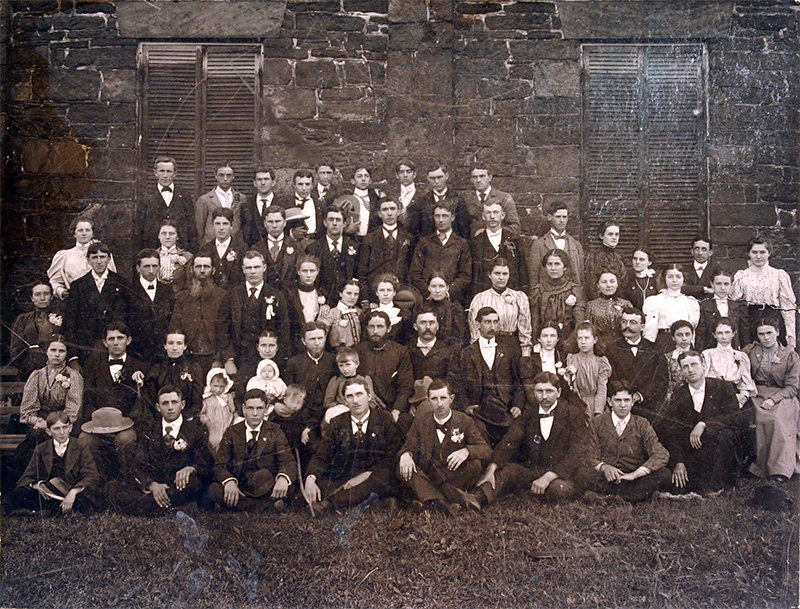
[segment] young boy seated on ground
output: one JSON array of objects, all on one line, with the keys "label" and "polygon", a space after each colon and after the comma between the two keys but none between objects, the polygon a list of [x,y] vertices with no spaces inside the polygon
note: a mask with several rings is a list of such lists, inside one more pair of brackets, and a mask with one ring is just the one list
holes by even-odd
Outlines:
[{"label": "young boy seated on ground", "polygon": [[292,485],[297,478],[297,468],[294,456],[283,433],[277,424],[264,420],[267,409],[267,400],[263,391],[256,389],[246,392],[242,409],[245,420],[230,427],[225,431],[217,454],[212,476],[214,480],[208,488],[202,504],[217,511],[226,510],[264,511],[272,508],[278,511],[284,511],[293,493]]},{"label": "young boy seated on ground", "polygon": [[157,406],[159,414],[152,428],[139,434],[137,449],[131,480],[114,480],[107,483],[105,489],[109,504],[116,510],[131,515],[157,515],[166,509],[195,501],[211,466],[211,457],[204,428],[199,421],[184,419],[185,402],[181,389],[175,385],[165,385],[158,391]]},{"label": "young boy seated on ground", "polygon": [[12,505],[22,512],[29,514],[39,510],[55,513],[60,509],[64,514],[73,510],[86,511],[100,509],[102,501],[98,488],[100,477],[90,450],[70,436],[72,425],[68,416],[64,411],[53,411],[46,417],[47,433],[51,440],[39,444],[11,496]]},{"label": "young boy seated on ground", "polygon": [[624,380],[610,381],[607,400],[611,410],[593,419],[590,425],[587,464],[576,472],[575,479],[576,485],[585,492],[583,499],[588,502],[599,502],[618,497],[631,502],[637,502],[649,499],[653,492],[670,485],[671,473],[666,467],[669,460],[669,452],[663,447],[649,422],[643,417],[631,414],[633,398],[630,384]]},{"label": "young boy seated on ground", "polygon": [[[323,402],[325,413],[322,425],[327,425],[332,418],[349,410],[346,404],[344,396],[344,386],[347,379],[355,377],[360,363],[359,353],[353,347],[341,347],[336,353],[336,361],[340,376],[333,377],[328,384]],[[379,397],[375,394],[371,377],[364,375],[368,391],[371,396],[370,407],[375,408],[385,408]]]},{"label": "young boy seated on ground", "polygon": [[301,466],[305,469],[316,448],[320,436],[313,430],[305,403],[307,392],[303,386],[296,384],[287,386],[282,399],[275,401],[272,408],[266,420],[277,424],[283,432],[294,454],[299,454]]}]

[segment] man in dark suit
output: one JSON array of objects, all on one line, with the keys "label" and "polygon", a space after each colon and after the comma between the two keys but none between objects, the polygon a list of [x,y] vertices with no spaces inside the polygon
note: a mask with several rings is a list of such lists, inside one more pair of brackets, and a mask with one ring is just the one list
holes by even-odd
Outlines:
[{"label": "man in dark suit", "polygon": [[452,203],[456,219],[454,229],[457,234],[465,239],[469,238],[469,225],[464,226],[460,224],[461,219],[467,217],[464,203],[459,194],[448,187],[449,172],[445,164],[440,162],[431,166],[427,173],[430,189],[416,196],[409,205],[402,223],[407,231],[411,233],[414,239],[412,246],[416,246],[417,239],[434,233],[436,229],[433,219],[433,209],[435,204],[445,199]]},{"label": "man in dark suit", "polygon": [[160,263],[159,251],[152,249],[143,249],[138,253],[136,268],[138,276],[132,286],[129,310],[129,325],[133,337],[130,348],[131,353],[144,362],[151,364],[164,356],[163,340],[166,335],[172,314],[175,298],[173,288],[157,280]]},{"label": "man in dark suit", "polygon": [[[82,420],[88,422],[92,419],[92,414],[101,408],[115,408],[141,428],[149,426],[149,419],[142,407],[140,397],[148,367],[126,352],[131,340],[130,332],[126,325],[120,322],[112,322],[105,327],[103,344],[105,348],[103,352],[94,352],[86,361],[84,368],[84,397],[82,413]],[[82,432],[78,440],[91,448],[98,468],[104,479],[116,478],[117,466],[121,476],[128,476],[133,459],[137,432],[131,427],[112,434]]]},{"label": "man in dark suit", "polygon": [[325,209],[340,193],[340,188],[332,182],[337,169],[329,159],[324,159],[317,164],[315,173],[316,183],[311,195],[319,202],[322,209]]},{"label": "man in dark suit", "polygon": [[374,492],[382,499],[395,496],[397,489],[397,481],[394,471],[398,451],[402,444],[401,432],[389,412],[370,408],[369,403],[371,396],[366,379],[361,375],[345,380],[344,395],[349,411],[334,417],[323,434],[318,448],[309,465],[305,485],[306,494],[313,502],[314,512],[321,513],[333,508],[355,506],[368,498]]},{"label": "man in dark suit", "polygon": [[508,264],[509,276],[507,287],[516,290],[520,290],[528,294],[529,279],[525,252],[520,239],[514,238],[504,225],[505,212],[499,202],[488,202],[483,204],[483,218],[485,230],[470,239],[472,262],[472,296],[492,288],[492,284],[488,276],[498,258],[504,258]]},{"label": "man in dark suit", "polygon": [[279,203],[283,208],[299,208],[306,217],[305,223],[308,230],[308,238],[317,240],[324,232],[324,222],[327,205],[326,200],[319,197],[313,186],[314,175],[309,169],[299,169],[294,173],[292,181],[293,193],[291,197]]},{"label": "man in dark suit", "polygon": [[215,236],[213,240],[208,241],[199,248],[197,256],[206,256],[211,258],[213,270],[212,278],[215,284],[226,290],[241,284],[242,280],[241,264],[242,258],[248,248],[238,235],[232,235],[233,212],[229,209],[219,208],[213,210],[211,214],[213,221],[212,225]]},{"label": "man in dark suit", "polygon": [[78,359],[82,366],[94,348],[100,348],[106,325],[113,321],[127,322],[130,292],[130,285],[119,275],[109,270],[110,250],[104,243],[98,242],[90,245],[86,253],[91,271],[72,283],[65,304],[65,312],[63,320],[63,332],[75,347],[75,355],[71,360]]},{"label": "man in dark suit", "polygon": [[427,376],[433,379],[445,379],[451,375],[451,369],[459,366],[459,347],[450,345],[444,338],[438,338],[439,321],[434,310],[428,305],[424,304],[414,310],[414,326],[415,331],[407,345],[411,362],[414,380],[419,380]]},{"label": "man in dark suit", "polygon": [[394,274],[401,283],[408,283],[408,267],[411,250],[412,235],[398,226],[398,218],[399,208],[396,200],[389,198],[383,198],[379,203],[378,213],[382,221],[382,226],[368,234],[361,243],[357,275],[363,286],[361,297],[362,302],[370,301],[377,302],[377,298],[374,292],[373,282],[380,275],[384,273]]},{"label": "man in dark suit", "polygon": [[451,300],[466,306],[472,275],[472,259],[469,242],[455,234],[453,230],[453,223],[455,216],[455,209],[451,202],[445,200],[435,204],[433,216],[436,227],[436,233],[421,238],[414,251],[409,269],[409,277],[412,284],[423,294],[427,294],[430,278],[435,273],[441,273],[448,281]]},{"label": "man in dark suit", "polygon": [[654,344],[643,337],[642,332],[645,318],[643,312],[632,307],[625,307],[622,312],[620,326],[622,336],[610,342],[606,348],[606,354],[612,367],[611,380],[625,380],[629,382],[633,391],[634,402],[633,413],[646,418],[653,423],[657,414],[661,409],[668,388],[669,372],[665,357]]},{"label": "man in dark suit", "polygon": [[102,500],[98,487],[100,480],[100,476],[89,448],[71,437],[72,425],[66,413],[62,411],[53,411],[48,414],[46,419],[48,440],[37,445],[32,457],[11,496],[11,503],[19,510],[36,511],[43,504],[48,508],[66,513],[73,510],[96,509],[101,506]]},{"label": "man in dark suit", "polygon": [[732,275],[726,271],[721,269],[714,272],[712,279],[713,298],[706,297],[701,300],[700,307],[700,318],[696,329],[695,340],[695,347],[699,352],[716,346],[716,341],[714,337],[715,326],[720,319],[724,317],[728,318],[735,333],[731,345],[734,349],[738,349],[747,344],[750,332],[749,311],[746,302],[736,301],[729,298],[732,285]]},{"label": "man in dark suit", "polygon": [[476,314],[480,336],[477,340],[462,350],[458,369],[453,368],[451,378],[464,411],[480,420],[485,425],[491,446],[497,444],[515,419],[521,415],[526,403],[525,384],[530,378],[530,368],[522,358],[519,342],[514,336],[496,336],[500,317],[492,307],[483,307]]},{"label": "man in dark suit", "polygon": [[685,265],[684,284],[680,291],[687,295],[692,296],[700,300],[714,293],[712,286],[713,276],[720,268],[718,264],[710,258],[713,256],[713,245],[711,239],[705,236],[699,236],[692,243],[692,253],[693,261],[691,265]]},{"label": "man in dark suit", "polygon": [[414,387],[413,373],[408,351],[404,346],[387,339],[390,323],[388,315],[382,311],[371,311],[366,318],[366,325],[368,340],[358,344],[355,349],[359,354],[358,374],[371,377],[376,394],[390,410],[395,422],[399,422],[403,429],[408,429],[411,423],[409,400],[413,393]]},{"label": "man in dark suit", "polygon": [[293,494],[292,485],[297,479],[297,468],[292,451],[279,425],[264,420],[266,412],[266,395],[259,389],[253,389],[245,393],[242,410],[245,420],[230,427],[225,431],[218,450],[212,474],[214,481],[209,487],[203,502],[206,507],[217,509],[236,509],[248,511],[263,511],[271,508],[280,511],[285,510]]},{"label": "man in dark suit", "polygon": [[213,211],[219,209],[229,209],[231,213],[231,234],[241,240],[241,208],[245,197],[239,192],[232,189],[232,183],[235,177],[233,169],[227,161],[219,164],[215,172],[215,178],[217,182],[217,186],[207,193],[201,195],[195,203],[195,218],[198,237],[198,242],[202,244],[213,239],[215,235],[213,224]]},{"label": "man in dark suit", "polygon": [[400,224],[404,224],[407,214],[407,210],[413,205],[415,201],[422,193],[416,186],[415,181],[417,175],[415,165],[408,157],[400,160],[395,164],[395,176],[397,180],[396,184],[389,185],[386,189],[384,196],[392,199],[397,202],[398,206]]},{"label": "man in dark suit", "polygon": [[470,173],[470,181],[475,189],[465,194],[465,207],[466,217],[458,220],[464,226],[469,226],[469,238],[474,237],[480,229],[485,228],[483,217],[483,203],[499,203],[505,212],[505,225],[512,238],[518,237],[520,233],[520,223],[515,201],[510,194],[496,189],[491,186],[492,174],[489,170],[480,166],[474,166]]},{"label": "man in dark suit", "polygon": [[158,392],[157,400],[159,416],[151,428],[139,434],[136,457],[133,467],[133,478],[129,480],[108,481],[105,490],[110,504],[116,510],[129,515],[156,515],[171,507],[175,507],[194,501],[201,490],[211,466],[211,457],[204,427],[196,420],[185,420],[182,413],[185,405],[180,387],[165,384]]},{"label": "man in dark suit", "polygon": [[178,170],[175,158],[160,155],[154,161],[154,172],[157,183],[155,187],[149,186],[145,189],[144,197],[138,204],[135,226],[138,233],[134,242],[138,249],[159,247],[158,233],[163,220],[168,219],[174,222],[182,241],[181,246],[195,252],[198,245],[194,204],[191,198],[173,183]]},{"label": "man in dark suit", "polygon": [[462,508],[479,507],[465,491],[471,488],[479,478],[485,462],[491,457],[491,450],[472,418],[461,412],[451,410],[455,398],[449,385],[441,379],[435,379],[429,384],[427,392],[432,411],[423,413],[416,417],[399,452],[399,476],[413,491],[417,498],[413,505],[418,510],[428,507],[453,514]]},{"label": "man in dark suit", "polygon": [[656,428],[664,445],[669,451],[673,486],[678,492],[698,491],[705,494],[715,495],[726,487],[734,484],[737,476],[740,439],[745,431],[746,417],[739,408],[734,385],[723,380],[706,378],[703,356],[694,350],[679,354],[678,361],[686,382],[675,390],[663,417]]},{"label": "man in dark suit", "polygon": [[220,306],[218,330],[218,341],[222,348],[222,359],[229,375],[234,376],[240,367],[248,368],[256,364],[259,358],[256,347],[259,333],[267,327],[274,329],[278,335],[279,353],[283,359],[287,356],[289,348],[289,329],[288,306],[284,294],[267,285],[264,281],[265,267],[263,255],[259,252],[251,250],[245,254],[242,263],[245,280],[245,284],[233,288],[227,293]]},{"label": "man in dark suit", "polygon": [[301,339],[306,351],[289,359],[286,366],[285,381],[287,385],[296,384],[303,386],[306,390],[306,406],[310,418],[317,430],[324,415],[323,401],[328,384],[335,375],[337,369],[335,359],[333,354],[325,350],[327,334],[327,326],[321,321],[310,321],[303,326],[301,332]]},{"label": "man in dark suit", "polygon": [[326,235],[307,245],[306,252],[318,258],[321,266],[317,282],[318,288],[324,293],[329,294],[332,301],[331,306],[338,302],[338,296],[347,280],[356,277],[360,246],[353,238],[343,235],[344,223],[343,212],[335,207],[331,206],[326,210],[324,223]]},{"label": "man in dark suit", "polygon": [[272,205],[264,211],[264,224],[266,231],[264,238],[254,245],[253,249],[262,253],[266,262],[266,270],[265,281],[275,289],[284,291],[289,289],[297,284],[297,276],[296,265],[297,259],[303,252],[303,245],[289,236],[285,236],[286,214],[285,209],[277,205]]},{"label": "man in dark suit", "polygon": [[670,483],[671,473],[666,467],[669,460],[669,452],[663,447],[651,425],[645,418],[631,414],[633,399],[630,384],[625,381],[612,381],[608,388],[608,401],[611,411],[595,417],[590,423],[587,462],[575,473],[575,483],[581,491],[585,491],[584,502],[603,501],[610,495],[616,495],[630,502],[646,501],[654,492]]},{"label": "man in dark suit", "polygon": [[264,222],[267,210],[271,206],[276,204],[276,197],[273,191],[275,183],[275,173],[270,167],[259,167],[255,170],[253,184],[256,191],[253,197],[248,197],[244,202],[241,209],[242,221],[242,236],[247,245],[252,247],[267,236]]},{"label": "man in dark suit", "polygon": [[224,290],[214,285],[211,279],[213,270],[211,257],[198,255],[193,259],[192,277],[187,287],[177,295],[170,324],[170,331],[181,331],[186,337],[187,354],[194,363],[198,364],[205,375],[211,367],[214,360],[220,353],[222,346],[219,341],[218,329],[219,313],[222,301],[226,294]]},{"label": "man in dark suit", "polygon": [[586,449],[588,421],[585,409],[560,400],[561,390],[558,376],[549,372],[541,372],[533,380],[535,400],[513,423],[493,452],[492,461],[477,484],[477,490],[474,495],[481,505],[489,503],[505,491],[529,487],[532,493],[547,500],[571,499],[578,493],[572,478],[582,463]]}]

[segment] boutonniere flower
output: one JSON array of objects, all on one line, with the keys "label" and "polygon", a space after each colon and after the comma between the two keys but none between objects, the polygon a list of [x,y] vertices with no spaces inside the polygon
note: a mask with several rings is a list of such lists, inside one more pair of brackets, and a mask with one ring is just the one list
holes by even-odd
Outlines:
[{"label": "boutonniere flower", "polygon": [[502,297],[505,302],[510,304],[514,303],[516,299],[515,294],[513,294],[510,290],[506,290],[502,295]]},{"label": "boutonniere flower", "polygon": [[63,317],[60,315],[54,313],[50,313],[48,317],[48,320],[51,325],[56,326],[61,326],[63,322]]},{"label": "boutonniere flower", "polygon": [[274,296],[270,296],[266,298],[265,301],[268,305],[274,304],[275,300],[275,298]]},{"label": "boutonniere flower", "polygon": [[405,239],[402,243],[402,247],[407,247],[410,245],[410,241],[407,239]]},{"label": "boutonniere flower", "polygon": [[618,313],[622,311],[622,306],[619,304],[614,304],[613,307],[614,310],[618,312]]},{"label": "boutonniere flower", "polygon": [[511,242],[507,242],[506,245],[506,249],[509,255],[513,257],[515,257],[516,253],[516,248],[515,244]]},{"label": "boutonniere flower", "polygon": [[451,441],[454,443],[459,443],[463,441],[465,436],[463,432],[461,432],[459,428],[455,428],[452,430]]},{"label": "boutonniere flower", "polygon": [[123,375],[121,370],[114,374],[114,382],[117,383],[121,383],[123,379]]},{"label": "boutonniere flower", "polygon": [[55,381],[61,384],[64,389],[69,389],[71,385],[70,377],[63,373],[58,373],[55,378]]},{"label": "boutonniere flower", "polygon": [[536,434],[533,439],[534,443],[539,444],[543,441],[543,438],[538,434]]},{"label": "boutonniere flower", "polygon": [[568,306],[573,306],[576,304],[577,300],[576,296],[573,294],[571,294],[566,298],[565,303]]},{"label": "boutonniere flower", "polygon": [[193,382],[193,378],[190,372],[188,371],[184,371],[180,376],[180,380],[188,380],[189,382]]},{"label": "boutonniere flower", "polygon": [[179,438],[175,440],[173,444],[173,448],[178,451],[183,451],[187,449],[188,448],[188,444],[185,439],[181,438]]},{"label": "boutonniere flower", "polygon": [[176,259],[177,263],[182,266],[186,264],[188,260],[187,258],[181,255],[179,255]]},{"label": "boutonniere flower", "polygon": [[356,254],[356,250],[354,246],[350,245],[351,246],[348,246],[347,254],[350,256],[355,256]]},{"label": "boutonniere flower", "polygon": [[326,299],[324,295],[321,295],[317,297],[317,303],[320,305],[324,305],[326,301]]},{"label": "boutonniere flower", "polygon": [[288,255],[292,255],[294,252],[295,251],[293,247],[291,246],[287,246],[286,251],[286,252]]},{"label": "boutonniere flower", "polygon": [[232,250],[231,249],[226,256],[226,260],[230,262],[232,262],[236,260],[237,256],[236,252]]}]

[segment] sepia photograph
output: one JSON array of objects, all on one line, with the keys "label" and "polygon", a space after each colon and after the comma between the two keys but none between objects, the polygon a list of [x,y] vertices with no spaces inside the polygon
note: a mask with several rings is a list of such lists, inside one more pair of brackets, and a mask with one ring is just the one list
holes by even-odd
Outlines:
[{"label": "sepia photograph", "polygon": [[4,609],[300,609],[795,609],[800,607],[800,360],[796,341],[800,284],[800,0],[0,0],[0,606]]}]

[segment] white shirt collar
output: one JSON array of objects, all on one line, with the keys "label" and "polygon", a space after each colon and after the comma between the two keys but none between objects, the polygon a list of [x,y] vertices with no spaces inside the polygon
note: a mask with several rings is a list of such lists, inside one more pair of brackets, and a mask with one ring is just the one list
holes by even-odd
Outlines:
[{"label": "white shirt collar", "polygon": [[431,349],[435,345],[438,337],[434,337],[431,341],[426,343],[427,342],[422,341],[422,339],[418,337],[417,343],[417,347],[422,348],[426,348]]},{"label": "white shirt collar", "polygon": [[231,242],[232,237],[230,236],[224,241],[219,241],[219,240],[215,238],[215,243],[218,249],[219,248],[221,247],[227,249]]},{"label": "white shirt collar", "polygon": [[54,449],[56,453],[59,457],[63,457],[67,449],[69,442],[69,438],[63,443],[60,443],[53,439],[54,445]]},{"label": "white shirt collar", "polygon": [[255,298],[260,297],[264,284],[263,280],[257,285],[253,285],[249,283],[245,282],[245,286],[246,296],[250,297],[251,289],[256,288]]},{"label": "white shirt collar", "polygon": [[172,429],[170,434],[173,438],[177,438],[183,422],[183,418],[181,413],[177,419],[169,423],[162,418],[162,436],[167,434],[166,428],[169,427]]},{"label": "white shirt collar", "polygon": [[702,384],[698,389],[694,389],[691,385],[687,383],[690,393],[694,395],[694,394],[705,393],[706,384],[705,379]]},{"label": "white shirt collar", "polygon": [[487,236],[491,238],[492,237],[500,238],[502,235],[502,225],[501,227],[496,230],[497,231],[492,231],[488,228],[486,228],[486,232]]},{"label": "white shirt collar", "polygon": [[623,422],[626,427],[631,418],[631,412],[624,418],[619,418],[612,410],[611,414],[613,423],[615,428],[619,427],[620,422]]},{"label": "white shirt collar", "polygon": [[480,348],[483,349],[493,348],[496,347],[496,337],[488,338],[489,339],[479,336],[478,339]]},{"label": "white shirt collar", "polygon": [[[251,434],[252,432],[256,432],[256,434],[260,434],[260,431],[263,424],[263,420],[259,422],[259,423],[255,428],[251,428],[249,424],[246,420],[245,423],[245,427],[247,432],[246,436]],[[246,437],[246,439],[250,439],[248,438]]]},{"label": "white shirt collar", "polygon": [[[118,358],[114,358],[112,359],[119,359],[123,361],[124,362],[126,362],[127,358],[127,352],[123,354]],[[113,357],[109,354],[108,356],[107,354],[107,359],[109,362],[112,358]]]},{"label": "white shirt collar", "polygon": [[368,196],[369,192],[368,189],[364,189],[354,188],[354,194],[359,197],[364,197]]},{"label": "white shirt collar", "polygon": [[[444,243],[448,242],[452,234],[452,229],[451,229],[445,232],[446,239],[445,237]],[[441,242],[440,232],[438,231],[437,230],[436,235],[437,240]]]},{"label": "white shirt collar", "polygon": [[398,232],[398,225],[396,224],[392,227],[388,227],[384,224],[385,225],[382,225],[383,234],[385,238],[391,235],[392,235],[396,236]]},{"label": "white shirt collar", "polygon": [[551,407],[548,411],[544,410],[541,405],[539,405],[538,410],[539,414],[545,416],[550,416],[554,415],[554,411],[558,403],[557,400]]},{"label": "white shirt collar", "polygon": [[562,240],[566,239],[567,235],[566,231],[565,231],[561,234],[557,233],[555,229],[551,228],[550,230],[551,236],[552,236],[554,240]]},{"label": "white shirt collar", "polygon": [[267,195],[264,195],[258,194],[258,200],[263,201],[268,207],[274,198],[274,194],[271,190]]},{"label": "white shirt collar", "polygon": [[[333,239],[328,235],[326,233],[326,237],[329,249],[331,249],[334,247],[333,243],[334,243]],[[339,236],[337,240],[338,251],[342,251],[343,240],[343,236]]]},{"label": "white shirt collar", "polygon": [[101,276],[97,275],[94,270],[90,270],[93,278],[96,284],[99,281],[105,281],[108,277],[109,270],[107,268]]},{"label": "white shirt collar", "polygon": [[141,276],[139,276],[140,283],[145,290],[147,291],[148,286],[152,284],[152,285],[157,287],[157,279],[153,279],[152,281],[148,281],[146,280]]},{"label": "white shirt collar", "polygon": [[435,423],[439,425],[443,425],[447,423],[452,417],[452,410],[451,410],[447,417],[443,420],[438,420],[434,414],[434,419]]},{"label": "white shirt collar", "polygon": [[215,191],[219,198],[223,201],[230,199],[232,200],[232,189],[225,191],[219,186],[215,187]]},{"label": "white shirt collar", "polygon": [[488,198],[489,194],[490,194],[492,189],[491,185],[484,191],[486,192],[480,193],[482,192],[476,190],[476,195],[478,196],[479,200],[483,194],[484,195]]}]

